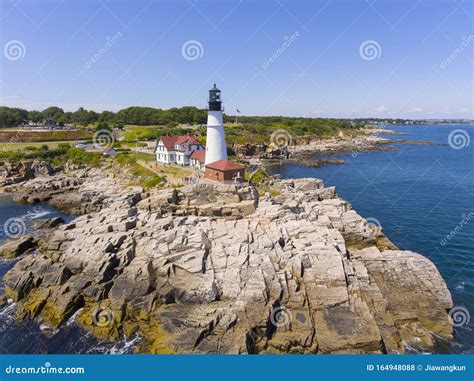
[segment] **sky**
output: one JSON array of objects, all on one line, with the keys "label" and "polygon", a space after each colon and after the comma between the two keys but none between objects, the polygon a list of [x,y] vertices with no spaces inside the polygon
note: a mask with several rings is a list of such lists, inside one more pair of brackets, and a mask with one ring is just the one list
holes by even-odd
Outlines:
[{"label": "sky", "polygon": [[389,118],[474,118],[474,0],[323,0],[319,1],[251,0],[190,1],[122,0],[0,0],[0,42],[3,49],[0,64],[0,105],[41,110],[53,104],[71,112],[82,106],[88,109],[116,111],[129,106],[144,106],[162,108],[186,106],[207,107],[207,90],[215,83],[221,90],[226,113],[234,115],[238,108],[242,115],[273,115],[350,118],[368,117]]}]

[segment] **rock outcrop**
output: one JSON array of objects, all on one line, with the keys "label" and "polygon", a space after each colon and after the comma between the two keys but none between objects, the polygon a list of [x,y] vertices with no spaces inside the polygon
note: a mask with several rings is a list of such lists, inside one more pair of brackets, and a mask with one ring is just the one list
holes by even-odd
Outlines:
[{"label": "rock outcrop", "polygon": [[21,182],[32,179],[38,176],[48,176],[53,174],[57,171],[52,166],[45,162],[35,161],[23,161],[16,163],[6,162],[2,162],[2,164],[0,167],[0,186],[4,186],[13,184]]},{"label": "rock outcrop", "polygon": [[31,237],[19,237],[19,239],[11,239],[7,240],[4,244],[0,245],[0,256],[12,259],[20,256],[26,253],[33,251],[39,245],[39,240],[35,239],[36,238],[29,236]]},{"label": "rock outcrop", "polygon": [[251,158],[256,159],[288,159],[290,154],[288,148],[285,146],[279,146],[273,143],[260,143],[256,144],[252,143],[244,143],[246,144],[237,145],[234,147],[237,156],[241,159],[247,159]]},{"label": "rock outcrop", "polygon": [[[334,188],[325,188],[321,180],[311,179],[274,181],[275,195],[259,198],[256,189],[218,185],[205,182],[176,189],[167,189],[145,192],[141,189],[119,186],[117,179],[92,170],[87,173],[87,181],[79,181],[72,192],[60,192],[64,200],[72,197],[73,209],[78,211],[77,200],[87,200],[80,216],[70,223],[57,227],[36,254],[24,256],[4,277],[6,293],[22,307],[23,315],[38,317],[55,328],[75,313],[77,322],[101,339],[114,340],[123,335],[137,334],[142,339],[135,351],[151,353],[404,353],[404,343],[429,349],[433,344],[433,333],[449,340],[452,336],[452,326],[447,312],[452,306],[450,293],[434,265],[421,255],[407,251],[385,250],[386,245],[378,245],[383,235],[336,195]],[[62,175],[60,180],[66,190],[74,178]],[[35,182],[38,189],[45,192],[46,186]],[[34,181],[23,184],[23,188],[36,185]],[[49,182],[59,181],[53,176]]]}]

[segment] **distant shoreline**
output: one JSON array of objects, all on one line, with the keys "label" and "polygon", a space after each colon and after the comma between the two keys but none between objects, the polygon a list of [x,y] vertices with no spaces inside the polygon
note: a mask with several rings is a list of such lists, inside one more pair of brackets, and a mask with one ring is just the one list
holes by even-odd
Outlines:
[{"label": "distant shoreline", "polygon": [[[340,158],[332,157],[323,157],[336,154],[350,154],[357,155],[364,152],[384,151],[387,152],[398,150],[392,144],[400,144],[421,145],[434,144],[433,142],[425,141],[411,141],[403,139],[390,139],[381,137],[377,135],[405,135],[403,133],[387,129],[375,128],[369,128],[361,129],[362,134],[355,136],[347,136],[341,135],[329,138],[312,140],[308,143],[304,144],[297,144],[285,147],[279,147],[268,153],[271,148],[270,144],[263,155],[260,151],[252,156],[237,156],[242,160],[252,165],[279,165],[287,163],[303,165],[313,167],[319,167],[325,164],[344,164],[345,160]],[[245,145],[257,147],[260,145],[249,143]]]}]

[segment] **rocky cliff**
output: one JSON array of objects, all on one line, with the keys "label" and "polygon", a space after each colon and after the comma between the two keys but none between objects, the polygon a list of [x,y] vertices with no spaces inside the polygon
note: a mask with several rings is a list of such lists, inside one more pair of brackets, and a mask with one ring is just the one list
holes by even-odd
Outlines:
[{"label": "rocky cliff", "polygon": [[406,344],[428,349],[434,344],[434,335],[448,339],[452,338],[452,327],[448,312],[452,305],[450,293],[434,265],[420,254],[396,249],[346,202],[337,196],[334,188],[325,188],[320,180],[310,179],[275,181],[270,192],[259,198],[256,189],[204,183],[148,192],[120,184],[119,176],[107,175],[97,170],[76,170],[25,182],[6,190],[27,193],[32,201],[35,194],[45,194],[54,189],[51,201],[81,213],[73,222],[55,228],[36,253],[24,255],[4,277],[7,296],[19,303],[18,317],[35,316],[55,328],[74,315],[77,322],[101,339],[114,340],[123,335],[137,335],[142,339],[135,351],[157,353],[404,353]]},{"label": "rocky cliff", "polygon": [[38,176],[52,175],[56,171],[49,164],[45,162],[35,161],[22,161],[17,163],[13,163],[6,161],[2,161],[0,167],[0,187],[17,183],[36,178]]}]

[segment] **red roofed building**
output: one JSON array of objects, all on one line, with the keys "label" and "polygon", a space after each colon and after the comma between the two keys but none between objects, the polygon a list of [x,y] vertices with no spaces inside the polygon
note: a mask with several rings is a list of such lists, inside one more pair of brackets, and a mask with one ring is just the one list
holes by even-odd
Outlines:
[{"label": "red roofed building", "polygon": [[195,151],[200,151],[205,152],[204,147],[199,142],[195,136],[185,135],[181,136],[162,136],[158,141],[156,149],[156,159],[158,163],[190,165],[190,156]]},{"label": "red roofed building", "polygon": [[220,160],[210,163],[205,166],[205,178],[209,180],[227,183],[234,182],[242,182],[244,179],[244,175],[245,169],[243,165],[231,161],[225,160]]},{"label": "red roofed building", "polygon": [[203,170],[205,169],[205,160],[206,152],[203,150],[194,150],[190,156],[190,166]]}]

